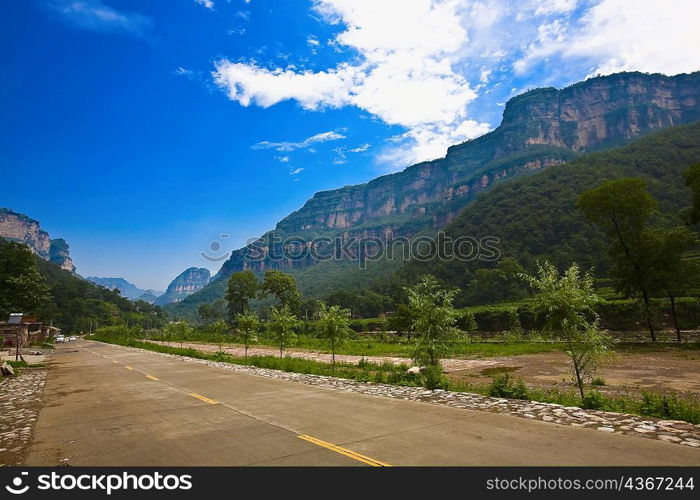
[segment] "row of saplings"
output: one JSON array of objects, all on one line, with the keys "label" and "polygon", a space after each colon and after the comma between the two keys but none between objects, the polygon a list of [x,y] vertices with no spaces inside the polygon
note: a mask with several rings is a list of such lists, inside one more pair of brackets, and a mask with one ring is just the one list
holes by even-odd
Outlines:
[{"label": "row of saplings", "polygon": [[[525,275],[520,276],[534,289],[537,308],[546,315],[547,328],[557,332],[567,344],[567,352],[571,359],[573,377],[582,399],[585,399],[585,389],[613,345],[613,339],[600,327],[595,308],[600,299],[594,291],[593,278],[590,273],[582,274],[575,263],[562,276],[552,264],[546,263],[539,265],[535,276]],[[464,339],[465,332],[455,326],[461,314],[452,304],[457,290],[444,289],[434,277],[426,275],[415,285],[407,290],[413,324],[410,329],[414,332],[412,358],[420,370],[425,386],[431,389],[448,387],[439,360],[451,357],[455,345]],[[263,323],[254,311],[246,309],[234,316],[234,323],[246,355],[262,327],[279,348],[280,356],[284,355],[285,348],[292,344],[301,322],[287,305],[271,308],[268,320]],[[334,373],[336,351],[352,333],[350,311],[339,306],[322,305],[317,313],[316,336],[327,340]],[[224,321],[218,321],[208,326],[209,331],[220,339],[220,351],[223,347],[223,340],[230,329]],[[182,332],[174,331],[187,325],[175,323],[165,328],[164,337],[182,338]]]}]

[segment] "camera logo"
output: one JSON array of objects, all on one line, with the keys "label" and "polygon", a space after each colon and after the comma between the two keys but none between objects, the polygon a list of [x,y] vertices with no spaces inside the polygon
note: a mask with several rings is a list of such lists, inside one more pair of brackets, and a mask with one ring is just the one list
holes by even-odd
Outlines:
[{"label": "camera logo", "polygon": [[[203,251],[200,255],[205,259],[211,262],[221,262],[229,258],[231,252],[226,252],[219,256],[215,255],[211,255]],[[209,246],[210,250],[215,254],[219,252],[222,248],[222,244],[221,241],[212,241]],[[230,236],[227,234],[220,234],[220,240],[228,239]]]},{"label": "camera logo", "polygon": [[12,480],[12,485],[6,485],[5,487],[8,492],[18,495],[23,494],[29,490],[29,485],[22,486],[23,482],[23,478],[21,476],[27,476],[28,476],[28,472],[21,472],[20,476],[16,477]]}]

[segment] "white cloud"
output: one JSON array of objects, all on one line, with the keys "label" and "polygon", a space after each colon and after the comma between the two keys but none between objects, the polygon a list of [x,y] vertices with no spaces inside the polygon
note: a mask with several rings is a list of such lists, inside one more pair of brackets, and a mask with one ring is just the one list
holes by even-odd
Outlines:
[{"label": "white cloud", "polygon": [[303,168],[297,168],[291,171],[290,170],[290,175],[296,175],[300,173],[305,169]]},{"label": "white cloud", "polygon": [[367,151],[371,146],[371,145],[367,143],[354,148],[349,150],[348,152],[353,153],[359,153]]},{"label": "white cloud", "polygon": [[283,156],[279,157],[275,157],[276,159],[282,163],[287,163],[290,161],[290,157],[288,156]]},{"label": "white cloud", "polygon": [[[387,0],[380,2],[369,0],[314,0],[314,9],[326,22],[345,25],[345,29],[336,36],[334,44],[356,50],[357,59],[317,72],[287,68],[268,69],[253,63],[236,63],[224,59],[217,62],[213,76],[217,84],[227,91],[229,97],[244,106],[253,104],[268,107],[285,100],[294,99],[305,109],[315,110],[353,105],[372,114],[388,124],[406,127],[408,131],[401,146],[410,150],[402,156],[407,163],[444,155],[445,150],[433,133],[447,130],[451,139],[466,140],[475,129],[467,116],[467,105],[477,96],[466,79],[452,68],[461,58],[459,50],[467,40],[466,32],[461,25],[459,13],[462,2],[458,0]],[[487,129],[489,125],[479,124],[478,131]]]},{"label": "white cloud", "polygon": [[103,33],[125,34],[137,37],[146,36],[152,27],[152,19],[135,12],[119,11],[105,4],[100,0],[56,0],[47,4],[50,9],[60,14],[63,19],[80,28]]},{"label": "white cloud", "polygon": [[[273,149],[280,152],[287,152],[307,148],[313,144],[338,140],[346,138],[345,136],[334,131],[327,131],[307,138],[299,142],[289,142],[291,141],[278,142],[262,141],[252,146],[253,149]],[[283,157],[288,161],[289,157]],[[284,161],[283,159],[279,161]]]},{"label": "white cloud", "polygon": [[214,2],[211,0],[195,0],[196,3],[208,9],[214,9]]},{"label": "white cloud", "polygon": [[700,3],[695,0],[675,0],[664,2],[653,0],[603,0],[593,6],[576,22],[553,28],[551,24],[540,26],[542,35],[518,62],[516,68],[521,73],[527,71],[533,63],[555,57],[590,60],[592,74],[605,74],[629,70],[670,74],[695,71],[700,68],[700,30],[697,26],[697,20],[700,16]]},{"label": "white cloud", "polygon": [[[268,107],[286,100],[295,100],[303,109],[312,111],[355,106],[387,124],[401,127],[405,130],[377,152],[379,160],[395,167],[443,156],[448,146],[488,132],[490,125],[474,118],[469,109],[479,93],[486,94],[500,87],[497,102],[509,97],[505,89],[572,83],[590,74],[634,70],[672,74],[700,69],[700,30],[696,27],[700,12],[698,0],[586,0],[313,0],[313,9],[323,22],[338,26],[337,35],[328,43],[341,54],[342,62],[322,70],[267,66],[254,62],[233,62],[223,58],[217,62],[213,74],[216,83],[241,105]],[[315,49],[318,37],[306,35],[307,44]]]}]

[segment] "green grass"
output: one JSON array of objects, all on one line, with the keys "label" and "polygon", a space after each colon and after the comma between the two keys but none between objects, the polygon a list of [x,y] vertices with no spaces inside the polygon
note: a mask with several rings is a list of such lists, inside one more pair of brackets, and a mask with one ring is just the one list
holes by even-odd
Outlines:
[{"label": "green grass", "polygon": [[[463,341],[455,345],[453,357],[460,358],[472,358],[521,355],[548,352],[564,351],[565,347],[563,343],[553,342],[505,341],[499,342]],[[411,358],[414,345],[406,340],[391,341],[368,338],[348,340],[336,349],[336,354],[363,356],[389,356]],[[290,347],[326,353],[330,353],[328,342],[322,339],[306,336],[299,336]],[[192,336],[186,339],[167,339],[173,342],[193,342],[217,344],[216,340],[196,336]],[[278,348],[272,340],[262,337],[255,346]],[[228,341],[225,345],[241,346],[241,344]]]}]

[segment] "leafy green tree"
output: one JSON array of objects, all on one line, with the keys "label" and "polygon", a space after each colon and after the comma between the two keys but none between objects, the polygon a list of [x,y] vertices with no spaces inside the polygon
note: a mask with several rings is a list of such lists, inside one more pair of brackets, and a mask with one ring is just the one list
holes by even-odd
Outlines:
[{"label": "leafy green tree", "polygon": [[228,303],[228,312],[232,322],[236,315],[249,309],[249,301],[256,297],[256,295],[260,289],[260,285],[256,276],[252,271],[247,270],[241,272],[233,273],[228,280],[228,286],[226,294],[226,299]]},{"label": "leafy green tree", "polygon": [[268,295],[273,295],[279,300],[280,304],[294,314],[298,314],[302,302],[300,293],[297,288],[296,279],[292,276],[277,270],[270,270],[265,272],[264,280],[260,289],[260,297],[263,298]]},{"label": "leafy green tree", "polygon": [[594,289],[593,276],[589,273],[581,275],[579,268],[574,262],[562,276],[553,265],[546,262],[538,267],[536,276],[521,275],[536,293],[535,300],[536,307],[546,315],[547,327],[563,335],[568,347],[567,353],[572,361],[574,379],[578,387],[582,400],[585,401],[585,382],[592,380],[594,374],[610,351],[613,341],[607,333],[599,328],[599,319],[594,308],[600,301]]},{"label": "leafy green tree", "polygon": [[283,357],[283,351],[296,337],[294,329],[298,327],[299,321],[287,306],[270,308],[270,318],[267,327],[268,331],[279,345],[280,353],[280,357]]},{"label": "leafy green tree", "polygon": [[426,367],[427,385],[431,388],[439,387],[441,370],[440,359],[447,357],[453,352],[455,343],[461,336],[461,332],[455,325],[460,313],[452,306],[457,291],[443,288],[434,276],[426,275],[421,277],[419,282],[408,290],[409,305],[415,317],[412,327],[417,336],[416,342],[412,356],[416,363]]},{"label": "leafy green tree", "polygon": [[243,341],[245,358],[247,357],[250,344],[257,342],[257,333],[260,323],[260,322],[256,313],[252,311],[246,311],[242,313],[239,313],[236,317],[236,323],[240,332]]},{"label": "leafy green tree", "polygon": [[207,303],[203,303],[198,308],[198,313],[206,325],[215,317],[215,313],[211,305]]},{"label": "leafy green tree", "polygon": [[691,189],[692,193],[692,204],[690,209],[689,220],[690,224],[697,224],[700,220],[700,163],[697,163],[688,168],[684,173],[685,185]]},{"label": "leafy green tree", "polygon": [[641,295],[644,305],[646,321],[652,340],[657,341],[652,318],[650,298],[653,285],[652,267],[656,262],[649,255],[649,241],[645,232],[647,221],[657,207],[657,201],[647,192],[645,180],[637,178],[624,178],[605,182],[595,188],[583,192],[578,199],[578,205],[586,217],[602,228],[613,242],[610,252],[614,265],[611,275],[616,279],[618,289],[629,292],[635,292]]},{"label": "leafy green tree", "polygon": [[394,313],[388,318],[387,325],[389,329],[394,331],[399,335],[403,335],[410,341],[414,333],[413,326],[416,319],[414,312],[407,304],[398,304]]},{"label": "leafy green tree", "polygon": [[170,342],[179,341],[181,349],[183,346],[183,342],[191,337],[193,330],[189,323],[183,320],[184,321],[171,322],[165,325],[163,329],[163,336],[165,340]]},{"label": "leafy green tree", "polygon": [[21,312],[41,317],[45,316],[45,308],[49,306],[52,298],[49,287],[45,280],[39,272],[36,263],[36,258],[26,246],[13,242],[8,242],[0,246],[0,315],[5,318],[12,312]]},{"label": "leafy green tree", "polygon": [[211,333],[217,340],[217,342],[219,349],[219,353],[223,353],[223,346],[226,340],[227,335],[230,333],[230,327],[224,320],[219,320],[207,326],[207,331]]},{"label": "leafy green tree", "polygon": [[470,281],[467,293],[471,303],[476,304],[482,304],[499,302],[516,299],[523,297],[524,293],[522,282],[517,276],[526,271],[518,262],[515,258],[507,257],[500,260],[495,268],[489,268],[479,269],[475,271],[475,278]]},{"label": "leafy green tree", "polygon": [[342,345],[342,344],[352,332],[349,326],[350,322],[350,311],[339,306],[335,305],[333,306],[323,306],[319,312],[319,319],[317,324],[319,336],[327,340],[332,353],[332,371],[335,375],[335,356],[336,348]]},{"label": "leafy green tree", "polygon": [[323,302],[315,298],[311,298],[306,300],[302,303],[301,310],[301,316],[308,320],[309,319],[317,318],[319,313],[323,306]]},{"label": "leafy green tree", "polygon": [[672,318],[678,341],[681,342],[682,338],[676,308],[676,298],[685,295],[697,287],[700,282],[700,262],[696,259],[687,259],[683,257],[696,242],[695,234],[684,227],[666,229],[648,229],[644,234],[645,250],[652,261],[649,272],[652,274],[654,290],[661,294],[668,300]]}]

